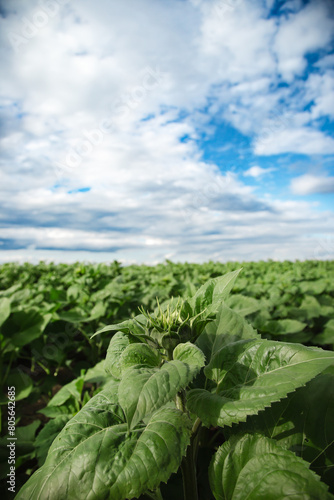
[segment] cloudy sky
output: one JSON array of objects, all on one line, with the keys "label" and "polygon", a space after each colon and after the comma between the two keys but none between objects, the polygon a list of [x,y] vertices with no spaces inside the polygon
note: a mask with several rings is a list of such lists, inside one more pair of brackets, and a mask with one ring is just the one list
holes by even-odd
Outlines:
[{"label": "cloudy sky", "polygon": [[334,258],[334,3],[330,0],[123,0],[29,0],[1,0],[0,5],[1,68],[0,138],[1,146],[0,191],[0,262],[49,260],[70,262],[79,260],[157,263],[166,260],[183,261]]}]

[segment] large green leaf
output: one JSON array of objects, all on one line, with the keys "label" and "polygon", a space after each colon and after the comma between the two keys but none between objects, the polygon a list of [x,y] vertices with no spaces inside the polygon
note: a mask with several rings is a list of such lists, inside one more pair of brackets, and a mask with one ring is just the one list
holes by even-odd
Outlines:
[{"label": "large green leaf", "polygon": [[[110,453],[111,461],[116,452],[112,453],[112,449],[118,441],[117,437],[122,440],[112,431],[121,428],[126,429],[123,418],[123,413],[117,402],[117,386],[111,389],[105,390],[93,397],[77,415],[71,419],[55,440],[52,445],[45,463],[28,481],[15,498],[25,500],[33,499],[46,500],[67,498],[71,499],[86,498],[86,493],[94,491],[94,479],[96,476],[96,484],[102,482],[103,473]],[[94,461],[99,457],[99,461],[96,465],[96,471]],[[102,443],[111,449],[101,448]],[[109,498],[102,495],[101,498]]]},{"label": "large green leaf", "polygon": [[119,385],[119,401],[126,415],[129,428],[133,428],[147,415],[157,410],[175,397],[178,392],[189,384],[198,372],[201,367],[194,355],[191,358],[195,364],[188,364],[177,359],[166,363],[159,368],[149,368],[138,365],[125,371],[122,379]]},{"label": "large green leaf", "polygon": [[278,446],[275,441],[258,434],[253,435],[247,434],[242,436],[234,436],[219,448],[210,465],[209,474],[211,487],[216,500],[280,500],[286,498],[312,500],[316,499],[327,500],[334,498],[331,494],[327,493],[327,487],[314,472],[309,470],[309,464],[298,457],[293,453]]},{"label": "large green leaf", "polygon": [[267,437],[274,438],[283,447],[293,451],[312,464],[312,469],[318,474],[334,489],[334,478],[332,473],[334,462],[334,367],[329,367],[326,371],[316,377],[283,400],[275,403],[264,411],[255,416],[248,418],[246,422],[237,427],[244,431],[265,433]]},{"label": "large green leaf", "polygon": [[202,389],[193,389],[188,392],[188,409],[200,417],[205,425],[228,425],[245,420],[248,415],[256,414],[272,403],[279,400],[307,382],[330,366],[334,364],[334,353],[316,348],[308,348],[302,345],[263,340],[241,340],[222,347],[211,359],[210,363],[204,370],[207,377],[216,383],[215,393]]},{"label": "large green leaf", "polygon": [[199,346],[205,355],[208,361],[225,345],[241,339],[250,339],[261,338],[252,327],[244,318],[224,304],[222,304],[219,308],[216,319],[208,324],[201,335],[197,338],[196,345]]},{"label": "large green leaf", "polygon": [[191,421],[186,415],[177,409],[169,408],[162,408],[154,414],[147,426],[138,440],[132,454],[128,453],[129,458],[125,466],[122,463],[122,469],[119,473],[117,469],[113,475],[114,482],[111,487],[110,492],[110,498],[114,500],[121,500],[129,498],[137,497],[147,489],[152,490],[156,489],[161,482],[166,482],[172,474],[178,470],[182,459],[190,442],[191,428]]},{"label": "large green leaf", "polygon": [[199,314],[203,314],[207,308],[210,313],[216,311],[220,304],[226,299],[230,292],[241,269],[231,272],[219,277],[208,280],[205,284],[201,286],[194,296],[186,300],[184,304],[185,311],[192,317],[193,317]]},{"label": "large green leaf", "polygon": [[147,489],[155,489],[163,481],[167,481],[171,474],[177,471],[190,440],[191,427],[189,418],[177,409],[164,408],[155,413],[146,427],[130,433],[127,432],[127,425],[123,423],[123,413],[117,402],[115,390],[110,391],[106,389],[91,399],[75,417],[71,419],[52,444],[45,463],[28,481],[17,495],[16,500],[44,500],[83,499],[87,500],[106,499],[120,500],[137,497]]}]

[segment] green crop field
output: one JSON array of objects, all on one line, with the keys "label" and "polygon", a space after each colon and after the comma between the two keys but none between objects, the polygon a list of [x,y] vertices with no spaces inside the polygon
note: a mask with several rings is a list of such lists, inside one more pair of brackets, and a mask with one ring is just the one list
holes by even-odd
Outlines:
[{"label": "green crop field", "polygon": [[[187,500],[232,499],[248,500],[289,498],[330,499],[334,493],[334,261],[276,262],[272,261],[193,264],[177,264],[167,261],[154,267],[136,265],[123,267],[116,261],[110,264],[3,264],[0,269],[1,424],[1,479],[6,485],[7,497],[23,500],[43,499],[183,499]],[[10,492],[10,453],[15,455],[15,485]]]}]

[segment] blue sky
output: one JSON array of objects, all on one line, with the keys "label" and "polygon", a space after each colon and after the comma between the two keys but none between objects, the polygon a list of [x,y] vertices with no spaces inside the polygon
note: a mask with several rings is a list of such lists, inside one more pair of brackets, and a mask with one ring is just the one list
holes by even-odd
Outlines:
[{"label": "blue sky", "polygon": [[170,0],[126,0],[122,2],[74,0],[0,1],[1,63],[3,70],[0,93],[0,136],[1,148],[0,183],[0,262],[49,260],[69,262],[80,260],[158,263],[167,258],[177,261],[288,259],[329,259],[334,257],[334,9],[332,0]]}]

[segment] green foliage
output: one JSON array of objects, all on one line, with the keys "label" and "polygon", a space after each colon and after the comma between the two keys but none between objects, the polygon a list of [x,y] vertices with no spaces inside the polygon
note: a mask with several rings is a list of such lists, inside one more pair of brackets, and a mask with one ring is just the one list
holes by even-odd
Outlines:
[{"label": "green foliage", "polygon": [[154,490],[163,481],[167,481],[170,475],[177,470],[190,440],[190,429],[189,420],[181,411],[171,408],[162,408],[153,415],[146,426],[137,427],[133,433],[128,433],[122,410],[118,402],[116,386],[101,392],[89,401],[85,406],[64,428],[53,443],[43,467],[35,473],[17,495],[16,499],[41,498],[47,499],[82,498],[92,499],[101,498],[111,498],[117,500],[135,497],[147,489]]},{"label": "green foliage", "polygon": [[204,372],[207,378],[215,382],[214,390],[196,389],[190,390],[188,394],[188,406],[189,410],[199,416],[206,426],[217,425],[224,426],[243,421],[250,415],[257,413],[273,402],[277,401],[304,384],[334,363],[334,353],[305,347],[297,344],[290,344],[265,340],[251,340],[247,339],[234,342],[223,347],[213,354],[209,363],[205,368]]},{"label": "green foliage", "polygon": [[140,343],[128,345],[121,354],[120,359],[120,365],[121,373],[125,370],[133,366],[137,365],[141,365],[151,367],[157,366],[160,364],[160,360],[159,353],[156,352],[146,344]]},{"label": "green foliage", "polygon": [[[332,498],[333,485],[328,474],[334,466],[332,421],[334,404],[334,355],[333,351],[286,341],[310,328],[309,321],[319,320],[322,313],[302,314],[303,318],[275,318],[275,311],[283,307],[281,288],[277,284],[262,300],[258,296],[258,282],[248,288],[250,296],[245,300],[238,294],[233,301],[229,297],[240,269],[209,279],[190,295],[163,301],[151,312],[142,307],[141,314],[98,329],[96,339],[110,335],[105,364],[100,363],[63,387],[50,401],[43,413],[55,419],[47,424],[50,440],[43,429],[37,437],[37,451],[41,467],[31,476],[15,498],[20,500],[77,498],[122,500],[133,498],[172,498],[175,481],[182,481],[185,500],[228,499]],[[317,277],[315,285],[307,279],[298,288],[312,300],[326,290],[328,282]],[[71,301],[84,296],[81,289],[73,286],[66,295]],[[259,325],[265,339],[245,319],[246,315]],[[85,384],[99,383],[94,396],[85,389]],[[305,311],[304,296],[291,307]],[[330,329],[332,324],[328,320],[323,324]],[[326,299],[321,307],[330,308]],[[46,447],[50,444],[50,448],[45,460]]]},{"label": "green foliage", "polygon": [[175,397],[178,392],[189,384],[197,371],[197,367],[193,368],[180,361],[176,360],[165,363],[159,368],[144,368],[138,365],[131,369],[125,371],[119,386],[119,401],[125,413],[130,430],[135,426],[147,415],[160,408]]},{"label": "green foliage", "polygon": [[282,499],[286,498],[321,499],[326,500],[334,497],[328,493],[325,485],[315,473],[309,470],[309,464],[301,459],[293,453],[282,448],[274,441],[259,434],[247,434],[240,436],[233,436],[220,447],[213,458],[209,471],[211,487],[216,500],[241,500],[246,498],[250,500]]}]

